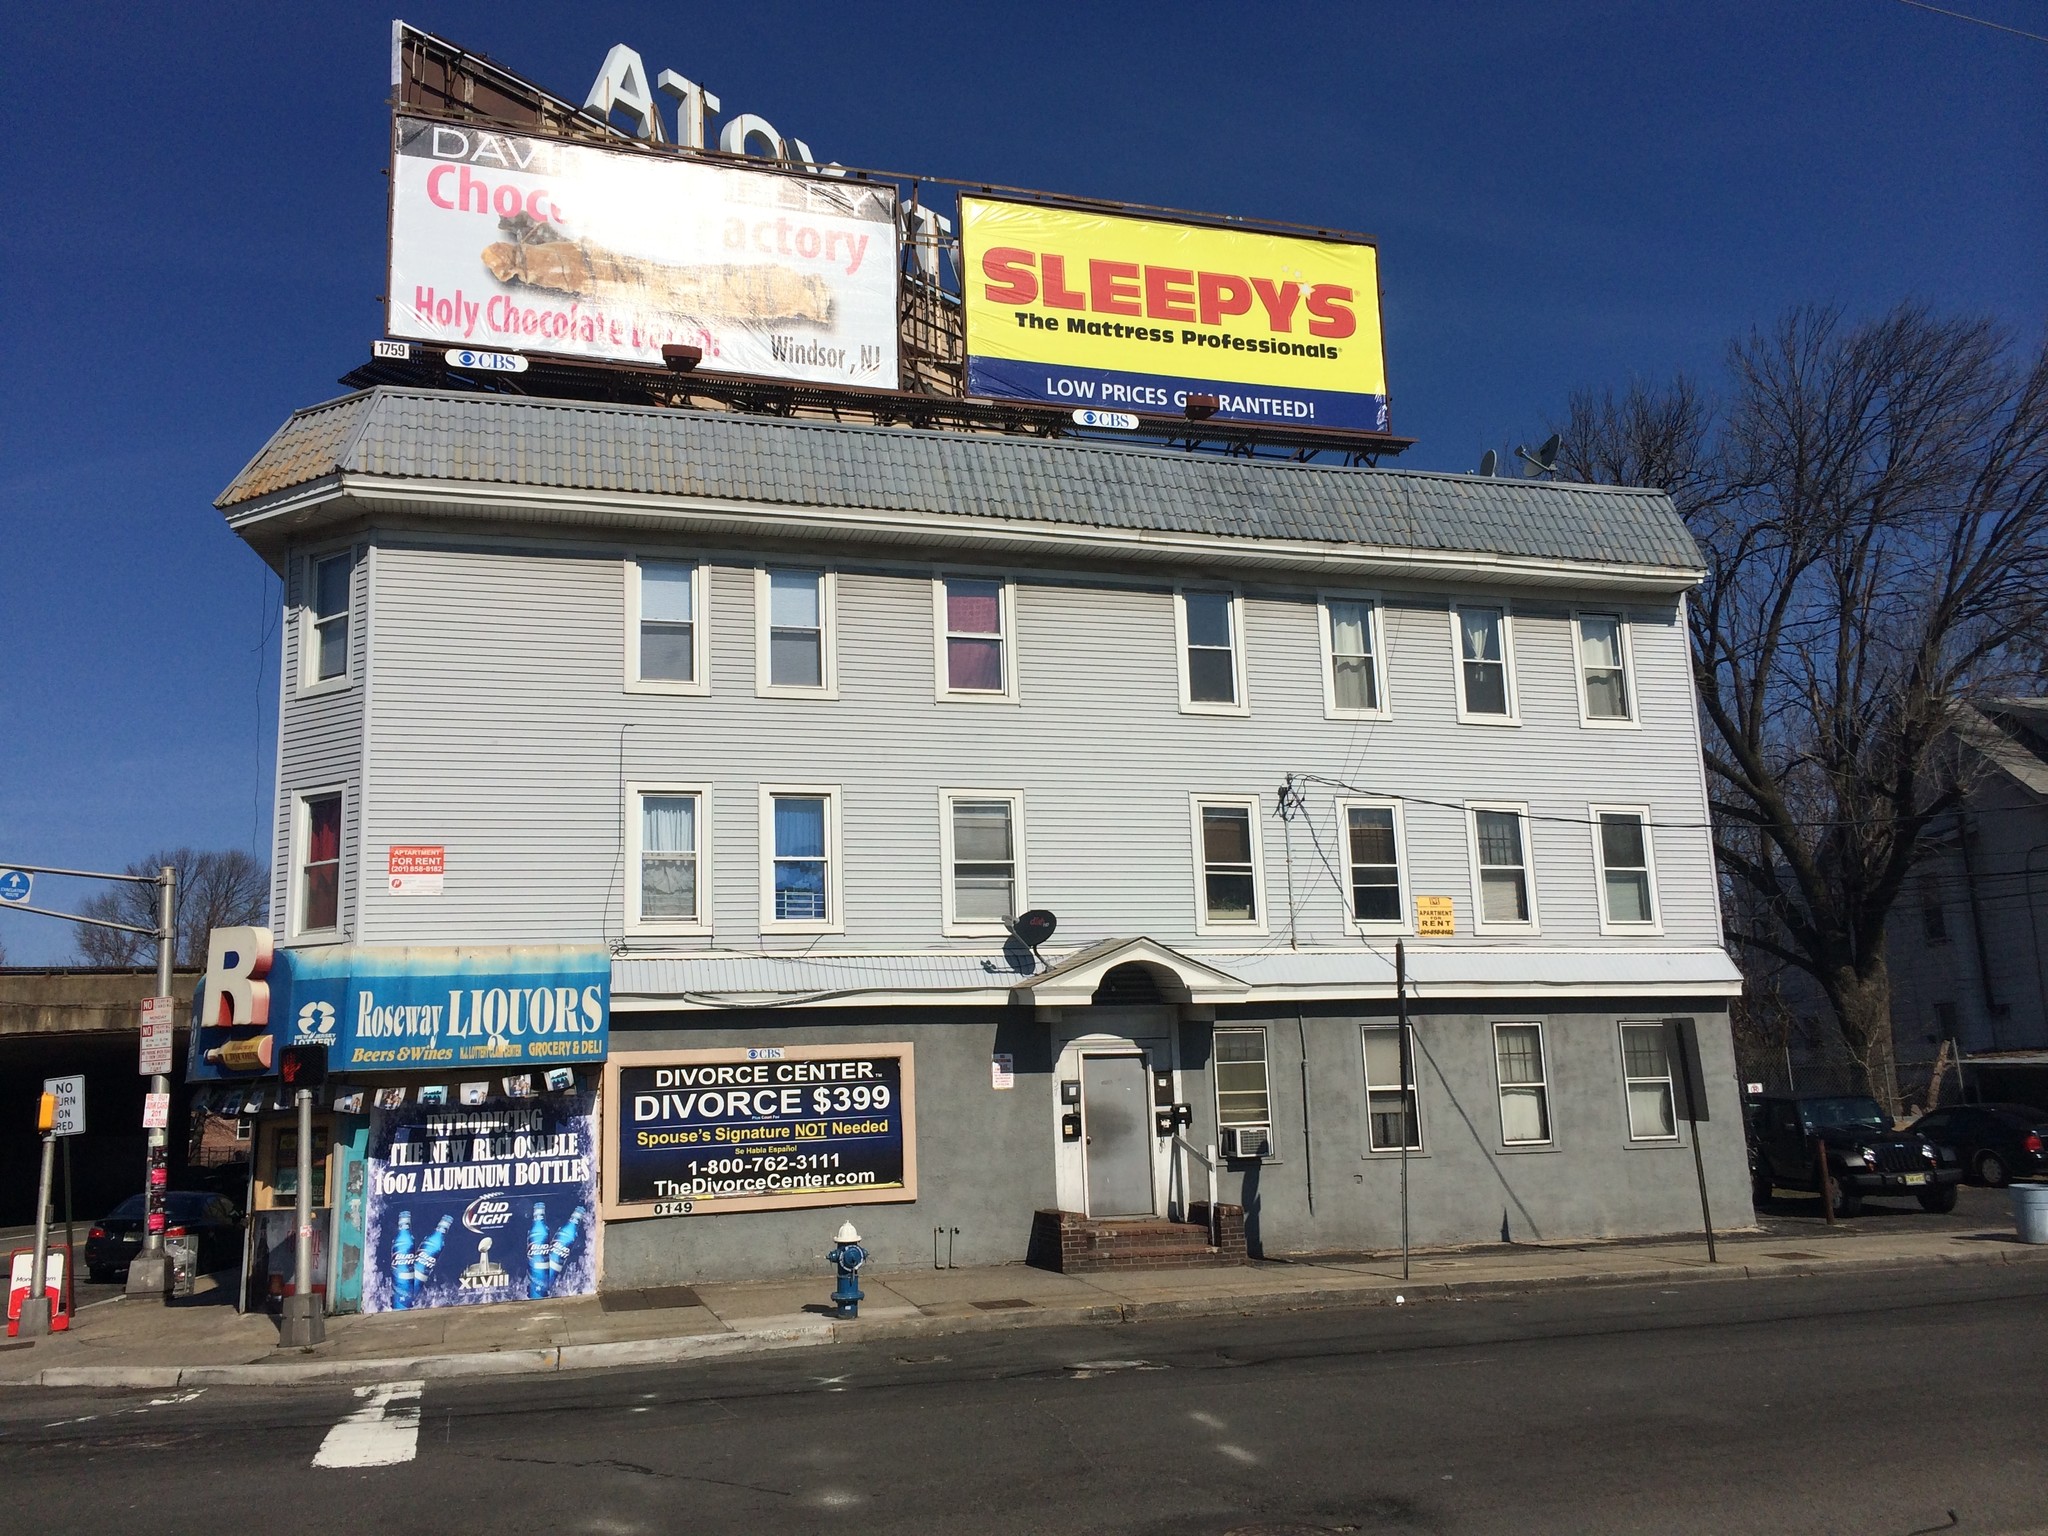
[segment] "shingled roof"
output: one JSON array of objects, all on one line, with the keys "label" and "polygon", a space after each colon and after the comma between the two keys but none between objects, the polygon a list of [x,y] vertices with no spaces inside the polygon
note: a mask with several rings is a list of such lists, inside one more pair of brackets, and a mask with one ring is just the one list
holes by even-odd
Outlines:
[{"label": "shingled roof", "polygon": [[972,434],[507,396],[379,387],[294,413],[215,503],[230,514],[257,499],[334,476],[453,482],[878,512],[939,514],[1132,531],[1627,566],[1697,573],[1699,552],[1666,494],[1652,490],[1226,457],[1139,445]]}]

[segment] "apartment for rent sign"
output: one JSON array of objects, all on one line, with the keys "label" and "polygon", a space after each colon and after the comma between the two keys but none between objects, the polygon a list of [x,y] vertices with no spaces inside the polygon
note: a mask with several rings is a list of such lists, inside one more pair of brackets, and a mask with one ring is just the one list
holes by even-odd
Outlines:
[{"label": "apartment for rent sign", "polygon": [[661,366],[664,344],[699,346],[707,370],[848,386],[897,387],[897,229],[894,188],[849,180],[716,165],[672,156],[617,151],[400,116],[394,149],[387,327],[391,335],[461,347],[542,353]]},{"label": "apartment for rent sign", "polygon": [[627,1054],[608,1066],[607,1102],[615,1106],[615,1154],[606,1161],[607,1216],[689,1215],[720,1211],[910,1200],[916,1195],[912,1047],[892,1046],[770,1047]]},{"label": "apartment for rent sign", "polygon": [[1192,393],[1217,397],[1216,416],[1282,425],[1382,432],[1390,430],[1379,307],[1377,252],[1369,245],[1206,227],[962,196],[961,205],[969,394],[1178,416]]}]

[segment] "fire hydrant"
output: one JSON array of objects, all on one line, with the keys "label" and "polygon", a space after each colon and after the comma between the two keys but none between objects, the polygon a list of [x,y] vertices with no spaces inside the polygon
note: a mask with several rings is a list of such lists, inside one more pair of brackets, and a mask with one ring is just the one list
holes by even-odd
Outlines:
[{"label": "fire hydrant", "polygon": [[844,1319],[857,1319],[859,1303],[865,1295],[857,1286],[857,1273],[868,1257],[852,1222],[842,1224],[836,1235],[836,1245],[827,1256],[837,1270],[837,1285],[832,1298],[836,1317]]}]

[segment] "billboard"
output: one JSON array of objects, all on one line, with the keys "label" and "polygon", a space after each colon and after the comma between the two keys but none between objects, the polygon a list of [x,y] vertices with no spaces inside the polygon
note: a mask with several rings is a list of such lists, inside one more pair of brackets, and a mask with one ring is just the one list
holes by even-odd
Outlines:
[{"label": "billboard", "polygon": [[898,238],[894,187],[609,149],[400,115],[395,120],[387,310],[388,334],[461,348],[508,350],[661,367],[664,344],[699,346],[706,371],[837,385],[896,389]]},{"label": "billboard", "polygon": [[960,200],[968,394],[1155,415],[1181,415],[1191,394],[1216,396],[1215,417],[1267,424],[1383,433],[1390,431],[1381,329],[1376,250],[1371,245],[1226,228],[1204,227],[963,195]]},{"label": "billboard", "polygon": [[494,1097],[480,1106],[410,1105],[375,1110],[370,1127],[362,1309],[369,1312],[589,1294],[595,1289],[593,1226],[596,1209],[595,1104],[588,1093],[574,1091],[517,1099]]},{"label": "billboard", "polygon": [[266,929],[213,929],[187,1062],[188,1082],[237,1081],[271,1076],[277,1051],[292,1045],[326,1045],[332,1073],[565,1066],[603,1061],[608,1047],[610,958],[603,948],[571,946],[461,947],[330,947],[276,951]]},{"label": "billboard", "polygon": [[698,1215],[725,1211],[911,1200],[915,1197],[914,1078],[910,1044],[865,1046],[756,1047],[630,1054],[617,1059],[606,1072],[615,1152],[606,1162],[606,1217]]}]

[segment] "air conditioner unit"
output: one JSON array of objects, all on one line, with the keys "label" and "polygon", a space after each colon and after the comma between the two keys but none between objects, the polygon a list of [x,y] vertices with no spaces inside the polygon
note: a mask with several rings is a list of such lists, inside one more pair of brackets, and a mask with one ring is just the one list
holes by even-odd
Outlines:
[{"label": "air conditioner unit", "polygon": [[1265,1125],[1238,1125],[1224,1128],[1226,1156],[1236,1159],[1262,1160],[1271,1155],[1270,1127]]}]

